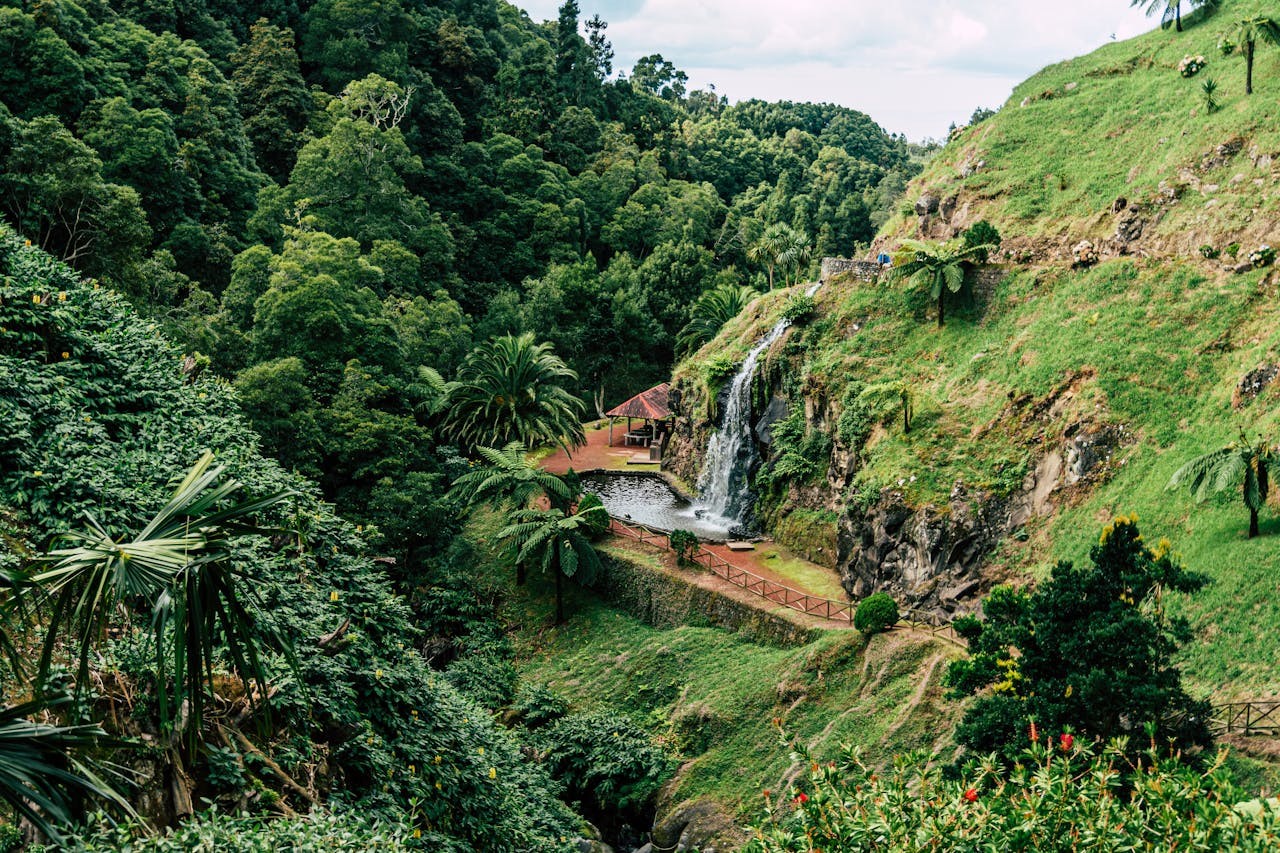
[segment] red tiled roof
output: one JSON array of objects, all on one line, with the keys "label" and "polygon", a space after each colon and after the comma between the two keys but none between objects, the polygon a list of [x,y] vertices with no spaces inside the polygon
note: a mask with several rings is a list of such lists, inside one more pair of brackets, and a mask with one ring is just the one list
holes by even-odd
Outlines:
[{"label": "red tiled roof", "polygon": [[625,417],[649,419],[664,419],[672,416],[668,404],[670,387],[668,383],[663,383],[637,395],[606,413],[610,417]]}]

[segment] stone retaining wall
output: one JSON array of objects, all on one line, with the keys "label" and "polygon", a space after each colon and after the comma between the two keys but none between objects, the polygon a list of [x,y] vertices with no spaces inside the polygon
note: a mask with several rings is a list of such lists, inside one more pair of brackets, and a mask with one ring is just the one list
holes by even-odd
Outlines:
[{"label": "stone retaining wall", "polygon": [[[820,629],[803,627],[783,617],[768,613],[672,574],[646,565],[639,559],[631,559],[614,549],[603,553],[604,572],[595,589],[610,604],[654,627],[673,628],[681,626],[712,627],[740,633],[753,640],[771,645],[788,647],[804,645],[816,639]],[[701,568],[691,568],[682,571],[697,572]]]},{"label": "stone retaining wall", "polygon": [[874,261],[858,260],[842,258],[822,258],[820,278],[825,282],[838,275],[847,276],[855,280],[870,283],[877,281],[882,273],[882,266]]}]

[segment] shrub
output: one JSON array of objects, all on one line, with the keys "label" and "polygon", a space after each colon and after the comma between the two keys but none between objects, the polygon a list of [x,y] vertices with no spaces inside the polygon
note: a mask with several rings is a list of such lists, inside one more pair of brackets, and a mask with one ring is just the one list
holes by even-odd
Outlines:
[{"label": "shrub", "polygon": [[1264,244],[1254,251],[1250,253],[1248,260],[1255,268],[1259,268],[1269,266],[1275,261],[1276,253],[1274,249],[1268,245]]},{"label": "shrub", "polygon": [[689,531],[677,529],[672,531],[668,538],[671,549],[676,553],[678,564],[683,566],[689,564],[692,554],[699,548],[699,541],[696,535]]},{"label": "shrub", "polygon": [[962,237],[964,248],[969,249],[983,246],[989,247],[976,252],[974,256],[975,261],[979,263],[986,263],[989,258],[991,252],[998,248],[1002,239],[997,229],[986,220],[980,220],[963,232]]},{"label": "shrub", "polygon": [[648,806],[674,768],[674,761],[661,749],[653,744],[648,734],[626,715],[611,711],[569,715],[540,730],[538,742],[547,752],[546,767],[554,778],[565,784],[567,798],[578,801],[597,814],[640,810]]},{"label": "shrub", "polygon": [[[610,526],[608,512],[597,512],[590,516],[591,520],[586,529],[588,539],[595,541],[604,537],[608,534]],[[593,493],[588,492],[583,494],[578,503],[579,512],[603,506],[601,499]]]},{"label": "shrub", "polygon": [[854,623],[856,628],[864,634],[871,635],[884,632],[897,623],[899,616],[899,611],[895,600],[888,593],[880,592],[867,597],[860,602],[856,611]]},{"label": "shrub", "polygon": [[798,295],[789,299],[783,309],[783,316],[790,324],[801,325],[811,317],[816,307],[816,302],[813,297],[806,295]]},{"label": "shrub", "polygon": [[1274,850],[1280,826],[1280,808],[1258,802],[1235,805],[1247,796],[1232,784],[1223,766],[1225,754],[1206,772],[1198,772],[1152,749],[1130,760],[1122,743],[1099,747],[1057,729],[1020,752],[1017,762],[1006,776],[996,761],[971,760],[951,779],[945,758],[920,752],[898,758],[889,769],[867,764],[856,747],[847,748],[837,761],[821,762],[796,745],[792,756],[805,775],[785,792],[765,792],[764,804],[744,853],[785,853],[820,850],[1014,850],[1026,851],[1117,850]]},{"label": "shrub", "polygon": [[450,664],[445,671],[446,678],[461,693],[486,709],[494,710],[506,706],[512,699],[519,676],[510,661],[487,651],[481,651],[461,656]]},{"label": "shrub", "polygon": [[545,685],[539,684],[525,685],[519,693],[513,709],[518,713],[520,721],[529,729],[536,729],[554,722],[567,714],[569,707],[568,700]]},{"label": "shrub", "polygon": [[1199,252],[1203,258],[1210,260],[1220,257],[1221,251],[1208,244],[1200,245]]},{"label": "shrub", "polygon": [[1223,253],[1232,258],[1236,258],[1241,247],[1238,242],[1231,242],[1224,248]]}]

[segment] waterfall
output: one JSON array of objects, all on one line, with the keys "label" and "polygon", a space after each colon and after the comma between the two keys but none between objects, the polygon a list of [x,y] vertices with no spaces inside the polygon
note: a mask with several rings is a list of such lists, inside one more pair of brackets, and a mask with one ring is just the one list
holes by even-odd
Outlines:
[{"label": "waterfall", "polygon": [[[752,434],[752,387],[758,360],[784,333],[791,324],[785,317],[750,351],[731,383],[721,426],[711,434],[705,454],[703,469],[698,481],[700,496],[696,508],[731,527],[745,524],[752,500],[750,474],[758,454]],[[821,281],[806,289],[806,296],[812,296],[820,286]]]}]

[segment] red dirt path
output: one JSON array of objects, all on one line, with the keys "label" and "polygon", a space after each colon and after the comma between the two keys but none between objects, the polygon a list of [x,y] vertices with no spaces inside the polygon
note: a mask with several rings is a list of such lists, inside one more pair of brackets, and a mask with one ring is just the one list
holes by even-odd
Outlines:
[{"label": "red dirt path", "polygon": [[586,431],[587,444],[574,450],[571,455],[562,449],[558,449],[540,462],[545,469],[556,474],[565,474],[570,467],[579,472],[599,469],[616,470],[657,471],[657,463],[630,465],[627,461],[638,454],[647,454],[647,448],[635,446],[623,447],[622,442],[626,430],[625,422],[614,425],[615,447],[608,446],[609,426]]}]

